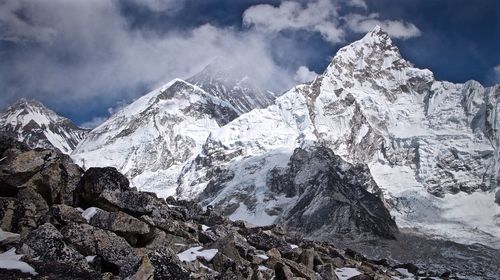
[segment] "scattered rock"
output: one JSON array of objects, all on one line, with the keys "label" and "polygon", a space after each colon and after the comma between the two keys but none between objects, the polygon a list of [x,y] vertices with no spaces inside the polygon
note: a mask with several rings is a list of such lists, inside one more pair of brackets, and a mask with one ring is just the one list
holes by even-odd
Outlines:
[{"label": "scattered rock", "polygon": [[[297,236],[292,237],[280,226],[253,227],[240,221],[232,222],[220,216],[208,206],[206,212],[195,202],[169,198],[165,201],[152,193],[140,192],[130,187],[127,179],[113,168],[90,168],[80,178],[81,170],[73,168],[72,163],[55,151],[37,149],[33,151],[25,149],[21,146],[2,144],[0,136],[0,151],[7,155],[9,164],[14,164],[0,171],[0,251],[15,245],[19,254],[25,254],[24,260],[36,270],[40,279],[204,279],[238,279],[259,280],[282,279],[333,280],[337,279],[334,268],[349,265],[356,266],[364,275],[353,279],[388,279],[386,275],[396,275],[386,263],[374,263],[348,248],[343,254],[331,244],[304,240]],[[195,247],[202,248],[198,256],[180,261],[178,254]],[[10,270],[0,270],[3,278],[27,278],[32,276]],[[202,255],[209,250],[214,254],[207,258]]]}]

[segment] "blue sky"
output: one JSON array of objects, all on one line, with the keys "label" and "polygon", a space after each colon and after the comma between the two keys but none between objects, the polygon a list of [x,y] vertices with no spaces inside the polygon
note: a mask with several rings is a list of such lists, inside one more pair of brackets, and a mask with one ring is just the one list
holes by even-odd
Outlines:
[{"label": "blue sky", "polygon": [[448,0],[353,0],[269,1],[245,0],[72,0],[47,0],[41,1],[19,0],[3,0],[0,4],[0,108],[22,97],[34,97],[78,124],[95,125],[121,106],[130,102],[147,91],[176,77],[186,78],[198,71],[216,56],[225,56],[237,62],[241,72],[249,71],[263,86],[279,92],[306,79],[314,73],[321,73],[339,48],[361,37],[377,23],[391,35],[405,57],[419,67],[432,69],[437,79],[459,82],[474,79],[486,85],[500,83],[500,1]]}]

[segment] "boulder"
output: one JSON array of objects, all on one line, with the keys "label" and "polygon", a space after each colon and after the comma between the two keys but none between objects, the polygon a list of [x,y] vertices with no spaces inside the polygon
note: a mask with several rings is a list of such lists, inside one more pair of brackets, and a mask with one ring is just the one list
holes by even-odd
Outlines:
[{"label": "boulder", "polygon": [[411,263],[407,263],[403,264],[399,264],[393,267],[396,268],[403,268],[408,270],[408,272],[413,273],[411,274],[417,275],[419,270],[418,266],[415,265]]},{"label": "boulder", "polygon": [[317,270],[318,274],[324,279],[327,280],[338,280],[338,278],[336,274],[335,273],[335,269],[333,265],[331,264],[323,264],[325,265],[321,265],[317,266]]},{"label": "boulder", "polygon": [[290,247],[284,239],[280,238],[273,234],[268,231],[262,231],[264,232],[249,235],[247,238],[248,242],[249,243],[256,248],[260,250],[269,250],[273,248],[276,248],[281,251],[282,249],[285,250],[289,248]]},{"label": "boulder", "polygon": [[302,254],[299,257],[299,262],[306,266],[309,270],[314,270],[315,266],[324,264],[323,263],[323,261],[322,261],[320,256],[312,248],[308,248],[310,249],[303,250]]},{"label": "boulder", "polygon": [[292,280],[294,279],[294,275],[291,271],[289,267],[284,264],[280,262],[276,264],[274,269],[275,271],[275,276],[276,280]]},{"label": "boulder", "polygon": [[28,233],[40,225],[45,223],[46,215],[49,209],[47,204],[40,194],[31,188],[24,188],[19,190],[15,198],[0,198],[0,215],[1,227],[3,230],[21,234],[22,237],[26,237]]},{"label": "boulder", "polygon": [[53,150],[47,150],[35,149],[37,150],[19,151],[8,150],[4,160],[0,162],[0,194],[3,196],[15,196],[17,193],[16,189],[31,188],[40,194],[49,205],[60,203],[69,204],[73,204],[73,197],[72,192],[76,188],[81,176],[82,172],[81,168],[74,164],[68,155],[61,154]]},{"label": "boulder", "polygon": [[166,247],[161,247],[148,254],[149,259],[154,268],[154,279],[189,279],[190,273],[182,265],[177,256],[170,248]]},{"label": "boulder", "polygon": [[114,233],[85,224],[70,224],[62,228],[61,232],[65,240],[76,248],[80,252],[85,255],[96,255],[102,258],[103,262],[101,266],[102,272],[111,272],[114,274],[118,274],[123,277],[132,275],[142,259],[135,254],[134,250],[123,237],[118,236]]},{"label": "boulder", "polygon": [[30,150],[28,146],[25,144],[16,140],[15,138],[9,136],[2,133],[0,133],[0,154],[3,158],[4,157],[4,153],[9,150],[16,150],[20,152],[22,152]]},{"label": "boulder", "polygon": [[16,208],[16,204],[18,203],[17,199],[13,198],[6,198],[0,197],[0,228],[5,231],[9,231],[9,232],[13,230],[13,225],[15,217]]},{"label": "boulder", "polygon": [[50,208],[49,212],[52,220],[51,222],[54,224],[61,226],[65,225],[69,223],[85,223],[86,221],[82,216],[80,211],[77,210],[77,209],[67,205],[61,204],[57,204],[59,205],[54,205]]},{"label": "boulder", "polygon": [[50,223],[45,223],[30,233],[24,242],[24,244],[28,246],[29,249],[24,249],[25,252],[33,258],[40,258],[41,260],[61,262],[62,263],[71,264],[83,268],[89,268],[85,259],[84,256],[74,249],[66,245],[62,234]]},{"label": "boulder", "polygon": [[89,168],[83,176],[75,192],[76,199],[82,207],[87,208],[92,206],[100,208],[111,212],[122,211],[135,216],[146,215],[150,215],[155,211],[172,212],[164,201],[156,196],[156,194],[147,192],[140,192],[129,187],[129,182],[127,178],[112,167],[106,167],[104,168]]},{"label": "boulder", "polygon": [[114,192],[124,192],[130,190],[128,179],[113,167],[108,167],[100,168],[94,167],[88,169],[81,178],[81,179],[75,191],[75,195],[77,200],[80,205],[86,205],[99,207],[105,209],[112,206],[107,204],[103,200],[101,196],[105,191]]},{"label": "boulder", "polygon": [[142,257],[142,262],[140,266],[134,275],[130,277],[130,280],[152,280],[154,277],[154,272],[155,270],[152,264],[147,255],[146,255]]},{"label": "boulder", "polygon": [[132,216],[122,212],[110,212],[100,209],[95,209],[95,213],[89,220],[89,224],[96,227],[114,232],[118,235],[124,237],[131,245],[135,246],[140,238],[144,242],[152,238],[150,226],[146,223]]}]

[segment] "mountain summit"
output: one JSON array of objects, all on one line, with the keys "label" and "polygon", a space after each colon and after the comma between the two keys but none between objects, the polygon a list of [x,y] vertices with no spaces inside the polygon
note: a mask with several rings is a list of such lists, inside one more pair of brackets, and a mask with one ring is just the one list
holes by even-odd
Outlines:
[{"label": "mountain summit", "polygon": [[[307,211],[307,204],[294,205],[295,201],[300,201],[300,192],[291,197],[282,195],[284,189],[301,184],[295,183],[272,188],[270,182],[279,181],[280,170],[287,170],[291,164],[290,159],[295,149],[316,143],[328,148],[350,164],[366,164],[399,227],[412,227],[424,233],[443,236],[462,242],[481,242],[500,247],[500,229],[497,225],[500,209],[494,202],[494,190],[499,184],[499,158],[500,86],[485,88],[475,81],[457,84],[436,80],[430,70],[416,68],[404,59],[388,35],[379,26],[359,40],[339,50],[326,70],[311,83],[297,86],[277,98],[274,104],[262,110],[255,110],[241,116],[211,134],[198,157],[184,168],[178,191],[180,197],[200,196],[204,203],[219,206],[229,217],[249,219],[271,223],[278,221],[289,211]],[[308,178],[305,174],[295,178],[301,182]],[[377,188],[367,188],[374,194],[378,193]],[[475,205],[472,212],[471,203]]]},{"label": "mountain summit", "polygon": [[15,138],[33,148],[41,147],[42,148],[56,148],[64,153],[70,153],[84,137],[87,132],[87,130],[78,127],[69,120],[56,114],[55,112],[49,109],[39,102],[35,100],[22,98],[12,105],[7,108],[4,112],[0,113],[0,132],[7,134]]},{"label": "mountain summit", "polygon": [[166,195],[174,194],[178,174],[183,165],[189,158],[198,153],[201,146],[212,131],[226,124],[238,116],[237,112],[231,104],[206,92],[199,87],[182,80],[177,79],[145,95],[115,114],[102,124],[90,132],[88,136],[77,148],[73,153],[73,157],[76,162],[85,167],[102,166],[114,166],[129,177],[134,185],[143,189],[153,190]]},{"label": "mountain summit", "polygon": [[241,114],[248,112],[256,108],[264,108],[272,104],[276,96],[272,93],[262,89],[253,82],[252,77],[242,73],[230,60],[221,57],[218,57],[201,71],[190,78],[187,81],[205,90],[206,92],[231,104],[238,113]]}]

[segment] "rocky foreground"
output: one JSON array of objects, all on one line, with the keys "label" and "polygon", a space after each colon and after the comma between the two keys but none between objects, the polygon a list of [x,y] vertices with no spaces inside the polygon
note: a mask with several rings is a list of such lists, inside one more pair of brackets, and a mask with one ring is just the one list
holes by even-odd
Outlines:
[{"label": "rocky foreground", "polygon": [[129,187],[129,181],[114,168],[91,168],[84,172],[66,155],[47,149],[29,149],[24,145],[9,138],[0,137],[0,279],[279,279],[414,279],[414,275],[454,278],[450,272],[440,275],[420,271],[412,264],[394,264],[384,260],[369,260],[350,249],[342,250],[328,243],[313,242],[288,235],[280,226],[252,227],[241,221],[232,222],[220,216],[211,208],[204,210],[194,202],[159,198],[153,193],[141,192]]}]

